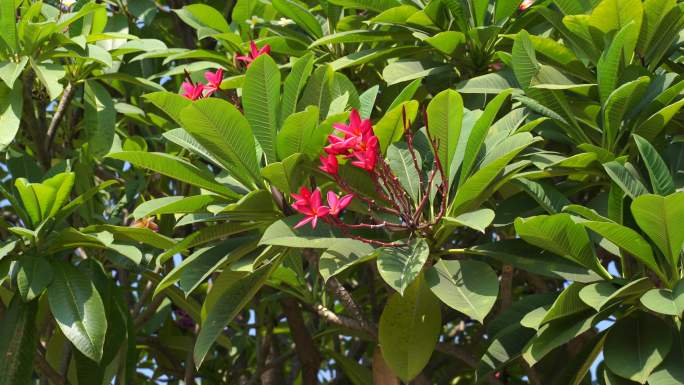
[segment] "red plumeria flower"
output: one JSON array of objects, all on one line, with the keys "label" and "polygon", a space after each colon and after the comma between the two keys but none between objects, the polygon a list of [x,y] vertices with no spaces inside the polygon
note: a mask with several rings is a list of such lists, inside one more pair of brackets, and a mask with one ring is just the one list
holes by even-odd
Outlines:
[{"label": "red plumeria flower", "polygon": [[311,223],[312,228],[316,227],[319,218],[323,218],[329,214],[330,210],[327,206],[322,205],[321,191],[317,187],[312,193],[305,187],[301,187],[300,194],[291,194],[296,201],[291,205],[295,210],[305,215],[305,218],[303,219],[294,226],[295,229],[303,226],[308,223]]},{"label": "red plumeria flower", "polygon": [[266,43],[260,50],[254,41],[250,41],[250,52],[246,55],[241,56],[237,56],[236,59],[245,62],[247,67],[258,57],[262,55],[270,55],[270,46]]},{"label": "red plumeria flower", "polygon": [[327,201],[329,208],[329,214],[337,218],[341,211],[348,206],[354,197],[354,194],[348,194],[340,198],[332,191],[328,191],[327,196]]},{"label": "red plumeria flower", "polygon": [[324,156],[320,156],[321,165],[319,169],[331,175],[338,175],[338,166],[339,166],[337,158],[335,154],[330,154],[326,157]]},{"label": "red plumeria flower", "polygon": [[376,136],[371,136],[366,140],[361,142],[362,144],[362,148],[356,150],[351,156],[357,160],[351,162],[351,164],[358,167],[370,172],[374,170],[377,163],[378,157],[378,140]]},{"label": "red plumeria flower", "polygon": [[530,8],[535,2],[535,0],[525,0],[521,2],[518,8],[520,11],[524,11]]},{"label": "red plumeria flower", "polygon": [[366,119],[362,120],[359,115],[358,110],[352,108],[350,115],[350,121],[348,126],[342,123],[336,123],[332,126],[339,131],[345,133],[345,138],[356,137],[360,137],[366,135],[372,135],[372,127],[370,119]]},{"label": "red plumeria flower", "polygon": [[183,91],[182,95],[188,99],[193,100],[193,101],[199,99],[203,96],[203,92],[205,87],[202,83],[193,84],[189,82],[183,82],[182,85]]},{"label": "red plumeria flower", "polygon": [[205,72],[204,76],[208,83],[204,88],[205,92],[206,90],[205,96],[209,96],[220,89],[221,83],[223,79],[223,69],[219,68],[214,74],[210,71]]}]

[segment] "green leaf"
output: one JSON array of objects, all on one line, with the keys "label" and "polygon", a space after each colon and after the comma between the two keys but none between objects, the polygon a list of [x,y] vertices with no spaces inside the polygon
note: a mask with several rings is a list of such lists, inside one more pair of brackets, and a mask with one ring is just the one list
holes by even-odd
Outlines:
[{"label": "green leaf", "polygon": [[198,187],[211,191],[223,196],[230,197],[238,197],[239,195],[228,188],[214,181],[213,176],[206,170],[200,169],[188,162],[180,158],[164,153],[133,151],[125,151],[127,152],[111,153],[106,156],[108,157],[126,161],[137,167],[141,167]]},{"label": "green leaf", "polygon": [[426,271],[425,281],[435,295],[443,302],[452,308],[459,311],[483,324],[484,319],[491,310],[496,301],[499,289],[498,277],[491,267],[487,263],[471,260],[441,260]]},{"label": "green leaf", "polygon": [[516,218],[515,223],[515,229],[519,236],[526,241],[536,246],[576,262],[583,266],[593,270],[605,278],[610,279],[611,277],[600,263],[595,254],[593,246],[584,227],[580,224],[574,223],[569,214],[557,214],[549,216],[545,215],[526,218]]},{"label": "green leaf", "polygon": [[582,225],[594,231],[606,239],[635,257],[641,262],[654,271],[663,277],[661,270],[656,261],[649,243],[635,231],[627,227],[612,222],[594,221],[582,221]]},{"label": "green leaf", "polygon": [[321,152],[321,148],[325,145],[326,132],[318,130],[319,124],[319,115],[317,107],[313,106],[308,106],[304,111],[298,112],[288,116],[283,123],[281,131],[277,135],[277,154],[279,159],[284,159],[294,154],[299,153],[305,154],[313,158]]},{"label": "green leaf", "polygon": [[643,136],[649,140],[654,140],[657,136],[665,127],[684,105],[684,99],[683,99],[664,107],[649,117],[634,130],[635,133]]},{"label": "green leaf", "polygon": [[602,313],[597,313],[589,310],[562,318],[546,324],[539,328],[536,335],[529,342],[523,350],[522,357],[529,365],[534,365],[554,349],[566,343],[575,337],[587,331],[598,321],[608,316]]},{"label": "green leaf", "polygon": [[251,126],[254,136],[264,152],[268,161],[272,162],[276,161],[276,150],[275,145],[278,128],[278,110],[280,102],[280,71],[274,60],[268,55],[260,55],[248,68],[243,86],[243,104],[246,118]]},{"label": "green leaf", "polygon": [[401,4],[395,0],[334,0],[330,3],[348,8],[359,9],[366,10],[366,9],[377,12],[381,12],[398,6]]},{"label": "green leaf", "polygon": [[0,30],[4,31],[0,37],[9,49],[10,53],[18,53],[17,28],[18,24],[16,17],[15,1],[3,1],[0,7]]},{"label": "green leaf", "polygon": [[16,275],[17,287],[21,296],[24,301],[28,302],[41,295],[43,291],[51,282],[53,278],[53,273],[50,264],[43,258],[27,255],[23,255],[20,260],[20,265]]},{"label": "green leaf", "polygon": [[294,154],[278,162],[272,163],[262,168],[261,172],[263,177],[272,185],[280,190],[283,194],[288,195],[293,192],[297,192],[302,183],[308,174],[307,169],[302,164],[306,157],[302,154]]},{"label": "green leaf", "polygon": [[314,58],[310,53],[300,58],[296,59],[289,74],[285,79],[284,83],[282,100],[280,106],[280,116],[279,121],[282,127],[282,122],[290,115],[297,111],[297,103],[299,96],[308,80],[313,68]]},{"label": "green leaf", "polygon": [[187,5],[180,9],[174,11],[183,21],[192,27],[197,30],[207,27],[220,32],[226,33],[230,32],[230,27],[222,14],[217,10],[209,5],[201,4],[190,4],[192,5]]},{"label": "green leaf", "polygon": [[653,370],[664,360],[671,348],[672,338],[669,325],[658,317],[644,312],[638,312],[619,321],[609,330],[604,349],[606,366],[615,374],[644,384]]},{"label": "green leaf", "polygon": [[418,276],[426,262],[430,252],[429,247],[426,241],[422,239],[418,239],[405,246],[385,247],[378,250],[377,267],[381,276],[391,287],[402,295],[404,295],[405,291]]},{"label": "green leaf", "polygon": [[[511,93],[511,89],[500,93],[490,102],[486,106],[484,111],[470,131],[467,140],[467,142],[461,163],[461,168],[459,182],[459,186],[463,183],[469,175],[474,166],[488,132],[500,110],[503,104]],[[450,165],[452,158],[448,159]],[[449,175],[445,169],[445,174]]]},{"label": "green leaf", "polygon": [[154,199],[144,202],[135,208],[133,212],[133,217],[137,220],[145,217],[157,215],[167,214],[190,213],[203,210],[208,205],[224,201],[220,197],[212,195],[197,195],[188,197],[178,196],[171,196]]},{"label": "green leaf", "polygon": [[397,142],[388,147],[386,159],[392,171],[398,179],[400,183],[407,192],[416,205],[419,201],[422,187],[420,183],[421,181],[420,170],[416,170],[416,164],[419,168],[422,164],[422,159],[419,152],[415,151],[415,164],[411,152],[405,142]]},{"label": "green leaf", "polygon": [[70,340],[75,347],[86,356],[94,361],[99,362],[102,357],[105,333],[107,329],[107,321],[102,300],[94,285],[86,275],[68,263],[57,261],[53,262],[54,279],[48,288],[48,299],[51,311],[57,323],[65,337]]},{"label": "green leaf", "polygon": [[343,31],[329,34],[319,38],[309,45],[309,49],[324,45],[344,43],[365,43],[385,41],[396,41],[408,40],[412,34],[399,32],[391,33],[384,31],[359,29],[355,30]]},{"label": "green leaf", "polygon": [[583,289],[584,285],[580,283],[574,282],[561,292],[543,318],[540,322],[540,326],[554,320],[576,314],[582,312],[588,308],[586,304],[580,299],[579,293]]},{"label": "green leaf", "polygon": [[375,85],[364,92],[359,97],[360,101],[360,105],[359,114],[362,119],[368,119],[371,117],[379,89],[379,85]]},{"label": "green leaf", "polygon": [[293,20],[297,25],[302,28],[314,38],[322,37],[323,33],[321,26],[318,21],[310,11],[301,5],[302,3],[290,0],[275,0],[271,2],[275,9],[286,17]]},{"label": "green leaf", "polygon": [[0,151],[4,151],[14,140],[19,128],[22,114],[23,102],[23,98],[22,91],[24,86],[20,83],[16,83],[14,87],[10,89],[3,84],[0,84],[0,124],[3,128],[0,133]]},{"label": "green leaf", "polygon": [[[597,64],[597,79],[599,87],[599,93],[602,104],[605,104],[610,94],[616,89],[621,67],[623,60],[623,48],[626,52],[626,47],[628,36],[631,35],[635,28],[634,23],[629,23],[620,29],[613,38],[608,48],[602,54]],[[609,2],[618,0],[608,0]]]},{"label": "green leaf", "polygon": [[214,286],[214,290],[219,289],[222,291],[217,294],[218,299],[215,303],[206,313],[206,317],[203,321],[195,344],[194,353],[194,360],[198,368],[201,366],[206,356],[217,337],[222,333],[225,328],[242,310],[252,299],[264,283],[273,270],[279,263],[277,262],[272,262],[262,266],[247,276],[236,281],[229,285],[225,286],[219,284],[224,274],[231,274],[235,273],[227,269],[217,278],[217,282]]},{"label": "green leaf", "polygon": [[512,50],[512,65],[515,76],[518,82],[524,89],[530,86],[533,78],[537,73],[541,67],[536,58],[534,46],[528,34],[524,29],[517,34]]},{"label": "green leaf", "polygon": [[484,233],[486,227],[490,225],[495,217],[495,213],[493,210],[485,208],[465,213],[454,218],[448,216],[443,218],[444,221],[453,225],[460,226],[465,226]]},{"label": "green leaf", "polygon": [[427,364],[437,342],[441,329],[441,314],[438,300],[430,291],[420,277],[407,289],[403,296],[396,293],[390,297],[381,315],[379,327],[379,341],[383,357],[395,374],[405,382],[408,382],[420,373]]},{"label": "green leaf", "polygon": [[63,85],[58,81],[65,77],[65,72],[64,68],[61,64],[51,63],[41,63],[39,64],[33,64],[33,68],[35,71],[38,78],[47,89],[50,99],[53,100],[58,99],[63,90]]},{"label": "green leaf", "polygon": [[0,361],[0,384],[7,385],[31,384],[34,367],[34,358],[37,347],[37,338],[39,333],[36,327],[36,320],[38,305],[38,301],[24,302],[18,296],[14,296],[3,316],[0,331],[0,353],[4,359]]},{"label": "green leaf", "polygon": [[670,172],[667,166],[657,151],[647,140],[640,136],[634,134],[633,137],[647,170],[648,170],[649,176],[654,193],[661,195],[668,195],[674,193],[676,189]]},{"label": "green leaf", "polygon": [[174,120],[178,125],[182,125],[180,118],[180,112],[186,107],[193,103],[192,101],[178,94],[169,92],[156,92],[144,95],[144,99],[150,102]]},{"label": "green leaf", "polygon": [[516,268],[524,270],[547,277],[579,282],[594,282],[601,279],[596,273],[574,262],[530,245],[526,243],[521,239],[511,239],[477,245],[468,249],[464,250],[465,253],[488,257],[505,264],[509,264]]},{"label": "green leaf", "polygon": [[615,31],[618,31],[631,24],[632,26],[629,34],[625,36],[625,58],[631,58],[637,43],[637,38],[641,28],[643,11],[642,1],[638,0],[603,0],[594,8],[589,19],[589,24],[590,28],[595,28],[604,34],[608,34]]},{"label": "green leaf", "polygon": [[268,227],[263,234],[260,244],[290,247],[297,248],[327,248],[331,246],[332,242],[336,240],[336,235],[331,227],[327,224],[319,222],[315,229],[311,229],[308,225],[297,229],[293,228],[295,224],[301,220],[302,216],[296,215],[275,222]]},{"label": "green leaf", "polygon": [[298,103],[297,110],[303,110],[309,105],[317,106],[320,112],[320,116],[327,116],[329,105],[332,99],[332,87],[334,76],[334,71],[330,65],[323,65],[316,68],[316,69],[311,76]]},{"label": "green leaf", "polygon": [[641,195],[648,194],[648,191],[638,177],[625,166],[630,164],[623,165],[616,161],[609,161],[611,162],[604,163],[603,166],[606,172],[616,185],[620,187],[623,191],[633,199]]},{"label": "green leaf", "polygon": [[89,153],[98,158],[107,154],[112,146],[115,134],[116,114],[113,101],[107,90],[96,81],[86,81],[84,89],[84,100],[85,104],[84,121],[88,143],[88,147]]},{"label": "green leaf", "polygon": [[457,31],[443,31],[425,39],[424,41],[442,53],[449,55],[453,55],[457,48],[465,44],[466,40],[465,34],[461,32]]},{"label": "green leaf", "polygon": [[634,81],[628,82],[622,85],[609,94],[605,102],[604,108],[603,133],[603,143],[608,149],[612,149],[622,133],[621,128],[623,125],[623,118],[630,108],[633,108],[641,99],[646,90],[650,80],[647,76],[643,76]]},{"label": "green leaf", "polygon": [[255,249],[257,244],[258,238],[254,236],[242,236],[228,239],[216,245],[200,249],[196,251],[167,273],[155,289],[153,296],[154,298],[165,289],[170,286],[180,281],[180,287],[188,297],[199,285],[219,268],[236,261]]},{"label": "green leaf", "polygon": [[325,281],[352,266],[367,261],[375,256],[375,248],[368,244],[360,241],[344,238],[334,240],[331,244],[321,255],[318,266],[321,275]]},{"label": "green leaf", "polygon": [[450,176],[450,168],[455,155],[456,149],[461,133],[461,128],[463,117],[463,100],[459,93],[452,90],[448,89],[439,93],[432,99],[427,108],[427,115],[429,132],[439,143],[437,154],[441,162],[445,175]]},{"label": "green leaf", "polygon": [[373,384],[372,375],[370,370],[352,358],[337,352],[329,351],[328,354],[332,357],[342,370],[347,378],[350,380],[353,385],[368,385]]},{"label": "green leaf", "polygon": [[606,281],[592,284],[586,286],[580,291],[579,296],[583,302],[595,309],[597,311],[605,310],[608,306],[620,301],[629,300],[639,297],[653,286],[649,279],[644,277],[630,282],[621,287],[616,286],[614,283]]},{"label": "green leaf", "polygon": [[407,122],[408,121],[414,122],[418,109],[419,103],[413,100],[402,104],[387,112],[374,126],[374,132],[378,138],[381,150],[383,154],[386,153],[387,149],[391,143],[395,142],[402,138],[404,132],[403,111],[405,110]]},{"label": "green leaf", "polygon": [[680,280],[672,290],[666,289],[652,289],[645,293],[640,299],[641,303],[647,308],[657,313],[681,317],[684,312],[684,280]]},{"label": "green leaf", "polygon": [[552,185],[545,182],[531,180],[524,178],[518,178],[511,181],[511,184],[519,187],[529,195],[542,207],[549,213],[552,214],[560,213],[570,202],[566,196]]},{"label": "green leaf", "polygon": [[684,241],[684,192],[679,192],[664,197],[656,195],[648,194],[637,197],[632,203],[631,209],[635,220],[639,226],[651,239],[663,253],[673,268],[678,267]]},{"label": "green leaf", "polygon": [[[233,177],[246,186],[252,186],[261,182],[261,177],[259,173],[259,165],[256,155],[254,137],[251,133],[250,125],[243,115],[229,102],[215,98],[198,100],[182,110],[180,117],[184,127],[208,152],[214,156],[229,173]],[[272,136],[275,138],[275,131]]]}]

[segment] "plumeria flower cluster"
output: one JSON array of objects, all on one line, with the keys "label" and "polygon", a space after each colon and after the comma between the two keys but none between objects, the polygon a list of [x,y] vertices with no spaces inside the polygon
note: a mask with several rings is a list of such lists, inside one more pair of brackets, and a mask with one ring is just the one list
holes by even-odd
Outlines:
[{"label": "plumeria flower cluster", "polygon": [[245,63],[248,68],[254,60],[258,57],[264,55],[270,55],[271,48],[267,43],[261,48],[258,47],[254,41],[250,41],[250,52],[247,53],[247,55],[236,56],[236,60],[241,61]]},{"label": "plumeria flower cluster", "polygon": [[208,97],[220,90],[220,86],[223,79],[223,69],[220,68],[214,72],[209,71],[205,72],[204,76],[207,81],[207,84],[199,83],[194,83],[189,76],[186,72],[186,81],[182,83],[182,87],[183,91],[182,96],[194,101],[203,98]]},{"label": "plumeria flower cluster", "polygon": [[[320,219],[340,229],[348,236],[368,243],[384,246],[398,246],[398,244],[369,239],[349,233],[355,229],[385,229],[391,231],[426,232],[444,216],[447,194],[446,182],[442,182],[434,187],[435,178],[439,173],[442,181],[446,180],[439,157],[435,155],[434,166],[426,180],[423,175],[413,144],[413,135],[404,112],[404,126],[407,146],[413,158],[413,165],[418,172],[423,190],[421,199],[415,203],[401,184],[389,165],[382,156],[378,138],[375,134],[370,120],[361,118],[357,110],[351,109],[349,124],[341,123],[332,124],[335,132],[328,136],[328,145],[323,148],[325,155],[320,156],[321,165],[319,169],[330,176],[344,193],[342,197],[331,191],[327,192],[327,205],[323,205],[321,189],[315,187],[312,192],[306,187],[302,187],[299,194],[291,194],[295,201],[291,206],[305,217],[293,227],[298,228],[310,223],[314,229]],[[339,173],[340,162],[347,162],[352,166],[362,169],[368,174],[374,185],[377,198],[371,198],[355,190]],[[338,219],[340,213],[353,199],[357,198],[367,204],[371,223],[349,224]],[[434,220],[426,220],[423,215],[433,187],[439,191],[440,210]],[[381,212],[397,218],[397,222],[388,222],[386,214],[382,219],[377,214]],[[434,151],[437,155],[438,141],[430,139]]]}]

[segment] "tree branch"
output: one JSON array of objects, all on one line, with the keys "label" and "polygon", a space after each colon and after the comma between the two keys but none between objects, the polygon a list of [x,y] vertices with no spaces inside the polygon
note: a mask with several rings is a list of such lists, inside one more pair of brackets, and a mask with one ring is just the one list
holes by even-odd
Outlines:
[{"label": "tree branch", "polygon": [[295,350],[299,359],[302,364],[302,385],[314,385],[318,383],[317,377],[321,361],[321,357],[314,341],[305,324],[298,302],[292,298],[285,298],[281,300],[281,305],[286,316],[292,337],[295,343]]},{"label": "tree branch", "polygon": [[48,127],[46,134],[47,138],[45,146],[46,154],[51,155],[52,147],[57,131],[57,129],[67,110],[69,104],[75,93],[75,87],[70,81],[64,89],[57,107]]},{"label": "tree branch", "polygon": [[47,361],[41,351],[38,351],[35,358],[36,369],[44,376],[54,385],[70,385],[67,378],[60,375]]}]

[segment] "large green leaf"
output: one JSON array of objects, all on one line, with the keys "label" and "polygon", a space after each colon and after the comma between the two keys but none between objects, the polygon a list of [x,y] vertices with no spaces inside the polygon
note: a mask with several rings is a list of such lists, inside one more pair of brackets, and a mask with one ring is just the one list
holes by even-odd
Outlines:
[{"label": "large green leaf", "polygon": [[382,277],[391,287],[402,295],[409,286],[418,276],[427,260],[430,252],[429,247],[426,241],[422,239],[418,239],[405,246],[385,247],[378,250],[377,266],[379,272]]},{"label": "large green leaf", "polygon": [[104,342],[107,326],[104,306],[102,300],[93,283],[85,274],[66,262],[55,261],[53,265],[54,279],[48,288],[48,299],[51,311],[64,336],[71,341],[74,346],[87,357],[97,362],[102,358]]},{"label": "large green leaf", "polygon": [[636,198],[632,203],[631,209],[635,220],[639,226],[651,239],[665,256],[673,268],[678,267],[684,241],[684,192],[679,192],[666,196],[662,196],[647,194]]},{"label": "large green leaf", "polygon": [[325,282],[331,277],[339,273],[356,264],[364,262],[375,256],[375,249],[367,243],[347,238],[338,238],[321,254],[319,261],[319,271]]},{"label": "large green leaf", "polygon": [[23,98],[22,94],[23,86],[21,83],[15,83],[14,87],[10,89],[3,84],[0,84],[0,124],[3,128],[0,134],[0,151],[4,151],[13,141],[19,129],[22,114],[23,102]]},{"label": "large green leaf", "polygon": [[649,279],[645,278],[641,278],[629,282],[621,287],[610,281],[604,281],[585,286],[580,292],[579,296],[582,301],[597,311],[605,310],[609,306],[622,301],[635,299],[643,294],[653,286]]},{"label": "large green leaf", "polygon": [[84,121],[88,143],[89,152],[96,157],[101,157],[107,154],[110,150],[114,141],[116,118],[116,111],[114,107],[114,102],[106,89],[96,81],[86,81],[84,89],[84,100],[85,104]]},{"label": "large green leaf", "polygon": [[674,182],[667,166],[657,151],[647,140],[640,136],[634,134],[633,137],[641,156],[643,162],[646,166],[654,193],[660,195],[668,195],[675,192]]},{"label": "large green leaf", "polygon": [[[599,93],[602,104],[605,104],[610,94],[617,88],[621,65],[624,62],[623,57],[623,50],[626,50],[626,46],[628,42],[628,36],[631,36],[635,28],[634,23],[628,23],[621,28],[614,36],[608,48],[604,51],[597,64],[597,78],[599,89]],[[617,0],[607,0],[610,1],[619,1]]]},{"label": "large green leaf", "polygon": [[239,195],[228,188],[214,181],[213,175],[206,170],[200,169],[183,159],[164,153],[155,153],[139,151],[125,151],[127,152],[111,153],[107,157],[129,162],[135,166],[144,168],[178,180],[216,193],[228,197],[238,197]]},{"label": "large green leaf", "polygon": [[496,117],[503,104],[511,93],[511,89],[500,93],[490,102],[486,106],[484,111],[472,128],[469,133],[462,161],[459,181],[459,185],[463,183],[469,175],[474,166],[483,144],[486,136]]},{"label": "large green leaf", "polygon": [[308,54],[295,60],[290,72],[285,79],[284,83],[282,100],[280,106],[280,117],[279,121],[281,124],[286,118],[297,110],[297,103],[300,93],[304,88],[313,68],[314,59],[312,54]]},{"label": "large green leaf", "polygon": [[[183,109],[180,114],[180,118],[186,130],[205,148],[211,153],[232,176],[246,186],[253,186],[261,182],[258,161],[256,155],[254,137],[251,132],[249,123],[236,107],[227,101],[215,98],[210,98],[197,101]],[[275,127],[273,127],[272,137],[275,138]],[[275,148],[271,147],[272,153],[275,157]]]},{"label": "large green leaf", "polygon": [[228,285],[221,285],[220,283],[224,274],[231,274],[235,273],[227,269],[217,278],[217,282],[214,286],[214,290],[219,289],[218,299],[212,307],[207,310],[206,317],[203,321],[195,344],[194,353],[194,361],[198,367],[201,365],[214,342],[218,336],[222,333],[225,328],[242,310],[251,300],[264,283],[278,262],[272,262],[262,266],[247,276],[238,280],[232,282]]},{"label": "large green leaf", "polygon": [[628,195],[633,199],[641,195],[649,193],[648,191],[641,181],[636,173],[632,172],[633,168],[628,162],[624,165],[616,161],[611,161],[603,164],[604,169],[613,182],[618,186]]},{"label": "large green leaf", "polygon": [[43,291],[51,282],[53,278],[52,268],[45,258],[37,257],[29,255],[24,255],[20,260],[20,264],[16,277],[18,290],[23,300],[28,302],[39,296]]},{"label": "large green leaf", "polygon": [[441,260],[425,272],[425,281],[435,295],[443,302],[453,308],[482,323],[496,301],[499,289],[498,276],[488,264],[478,261],[470,260]]},{"label": "large green leaf", "polygon": [[414,151],[415,161],[406,143],[402,142],[398,142],[389,146],[387,152],[387,161],[392,171],[398,179],[401,184],[415,203],[419,202],[422,187],[420,183],[421,177],[416,167],[421,167],[422,163],[422,159],[419,152]]},{"label": "large green leaf", "polygon": [[664,360],[671,348],[672,338],[669,325],[658,317],[645,312],[639,312],[621,320],[609,330],[604,349],[606,366],[615,374],[644,384],[653,370]]},{"label": "large green leaf", "polygon": [[641,303],[649,309],[660,314],[671,315],[681,317],[684,312],[684,280],[680,280],[674,287],[672,290],[666,289],[652,289],[644,294],[640,299]]},{"label": "large green leaf", "polygon": [[183,21],[192,27],[197,30],[208,27],[218,32],[230,33],[230,28],[222,13],[210,6],[205,4],[190,4],[192,5],[187,5],[180,9],[174,11]]},{"label": "large green leaf", "polygon": [[582,221],[581,224],[595,232],[614,244],[621,249],[625,250],[658,274],[663,277],[661,270],[656,261],[651,248],[650,244],[643,239],[640,234],[630,228],[612,222],[596,221]]},{"label": "large green leaf", "polygon": [[477,245],[463,251],[466,253],[483,256],[490,258],[505,264],[543,276],[553,278],[579,282],[593,282],[601,279],[596,273],[574,262],[533,246],[525,242],[521,239],[511,239]]},{"label": "large green leaf", "polygon": [[523,30],[517,34],[512,50],[512,65],[515,76],[519,84],[525,89],[530,86],[532,80],[541,67],[536,58],[534,46],[527,32]]},{"label": "large green leaf", "polygon": [[456,152],[456,148],[461,134],[461,128],[463,117],[463,100],[459,93],[452,90],[448,89],[439,93],[432,99],[427,108],[427,125],[429,134],[438,140],[438,144],[437,155],[439,156],[445,175],[449,176],[451,164]]},{"label": "large green leaf", "polygon": [[38,300],[26,303],[21,300],[19,296],[15,296],[3,315],[0,331],[0,353],[4,359],[0,361],[0,385],[15,385],[31,383],[34,366],[34,358],[37,346],[37,338],[39,334],[36,328],[36,314],[38,306]]},{"label": "large green leaf", "polygon": [[186,107],[193,103],[190,100],[178,94],[169,92],[156,92],[144,95],[144,98],[150,102],[174,120],[178,125],[182,125],[180,118],[180,112]]},{"label": "large green leaf", "polygon": [[632,24],[631,30],[625,37],[625,59],[631,58],[637,43],[637,39],[641,28],[643,11],[642,1],[638,0],[602,0],[593,10],[589,19],[589,26],[605,34],[618,31],[628,25]]},{"label": "large green leaf", "polygon": [[611,151],[622,134],[621,129],[623,126],[623,119],[630,109],[640,101],[647,87],[650,80],[646,75],[633,81],[625,83],[610,93],[605,101],[603,119],[603,143],[605,147]]},{"label": "large green leaf", "polygon": [[568,214],[556,214],[551,216],[546,215],[527,218],[518,218],[515,222],[515,229],[519,236],[526,241],[536,246],[576,262],[583,266],[593,270],[605,278],[610,278],[610,276],[600,263],[595,254],[593,246],[584,227],[574,222]]},{"label": "large green leaf", "polygon": [[251,126],[254,136],[264,152],[268,161],[272,162],[276,161],[276,136],[278,129],[278,110],[280,102],[280,71],[274,60],[268,55],[260,55],[248,68],[243,86],[243,104],[246,118]]},{"label": "large green leaf", "polygon": [[139,219],[150,216],[165,214],[190,213],[203,210],[207,205],[223,201],[220,197],[213,195],[207,194],[205,195],[198,195],[186,197],[180,196],[173,196],[154,199],[144,202],[137,207],[132,214],[135,219]]},{"label": "large green leaf", "polygon": [[308,106],[304,111],[298,112],[288,116],[283,123],[281,131],[277,134],[277,158],[282,160],[296,153],[302,153],[314,157],[321,152],[321,149],[325,143],[326,136],[329,132],[318,130],[319,124],[319,116],[317,107],[313,106]]},{"label": "large green leaf", "polygon": [[378,138],[378,139],[382,153],[385,153],[390,144],[401,139],[404,133],[403,111],[405,111],[406,120],[413,122],[418,111],[418,102],[414,100],[404,103],[385,113],[383,117],[374,125],[374,132]]},{"label": "large green leaf", "polygon": [[286,218],[275,222],[268,227],[265,231],[260,242],[261,244],[299,248],[327,248],[331,246],[332,242],[336,241],[336,234],[329,224],[319,222],[316,228],[312,229],[309,225],[294,230],[293,226],[303,218],[298,215]]},{"label": "large green leaf", "polygon": [[4,32],[0,37],[8,48],[10,53],[18,53],[17,28],[18,25],[16,17],[15,1],[6,1],[1,3],[0,12],[0,29]]},{"label": "large green leaf", "polygon": [[427,364],[437,342],[441,328],[441,314],[438,300],[429,290],[420,277],[407,289],[403,296],[397,293],[393,294],[389,299],[380,318],[379,331],[379,341],[384,359],[398,377],[407,383],[420,373]]},{"label": "large green leaf", "polygon": [[307,32],[313,37],[318,38],[322,36],[323,34],[321,26],[312,13],[298,2],[290,0],[274,0],[272,3],[275,9],[293,21]]}]

